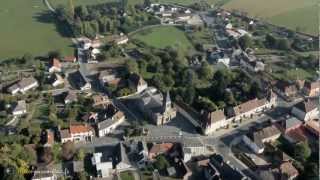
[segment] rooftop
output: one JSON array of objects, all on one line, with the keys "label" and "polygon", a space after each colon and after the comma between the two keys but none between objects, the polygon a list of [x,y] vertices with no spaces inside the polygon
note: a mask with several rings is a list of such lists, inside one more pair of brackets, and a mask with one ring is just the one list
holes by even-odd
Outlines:
[{"label": "rooftop", "polygon": [[92,128],[90,126],[84,125],[70,125],[69,129],[71,134],[86,133],[92,131]]},{"label": "rooftop", "polygon": [[224,111],[220,110],[217,110],[217,111],[206,113],[205,120],[205,125],[207,126],[213,123],[221,121],[225,119],[226,118],[224,114]]},{"label": "rooftop", "polygon": [[304,112],[309,112],[317,108],[318,108],[319,104],[318,98],[313,98],[315,99],[308,99],[297,104],[294,106]]},{"label": "rooftop", "polygon": [[265,99],[259,99],[255,98],[255,99],[250,100],[239,105],[234,107],[235,116],[236,115],[240,115],[240,114],[248,112],[255,109],[256,108],[260,107],[266,104],[267,100]]},{"label": "rooftop", "polygon": [[149,153],[165,153],[169,151],[173,146],[175,144],[171,143],[162,143],[160,144],[154,144],[150,150]]}]

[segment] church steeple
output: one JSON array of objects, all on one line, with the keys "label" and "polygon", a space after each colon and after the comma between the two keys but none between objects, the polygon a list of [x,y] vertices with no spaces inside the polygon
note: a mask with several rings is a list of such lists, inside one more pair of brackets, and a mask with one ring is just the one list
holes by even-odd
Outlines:
[{"label": "church steeple", "polygon": [[166,111],[172,108],[171,100],[170,95],[168,90],[163,98],[163,106],[162,104],[163,108],[163,112],[167,112]]}]

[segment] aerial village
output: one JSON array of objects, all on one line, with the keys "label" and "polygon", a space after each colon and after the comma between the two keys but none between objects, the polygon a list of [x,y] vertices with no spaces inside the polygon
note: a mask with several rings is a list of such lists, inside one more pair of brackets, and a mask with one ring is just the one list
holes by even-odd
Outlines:
[{"label": "aerial village", "polygon": [[[0,115],[1,119],[0,134],[4,136],[0,144],[14,139],[16,143],[22,145],[20,153],[32,159],[28,166],[19,164],[18,170],[33,180],[78,179],[142,179],[146,180],[179,179],[233,180],[262,179],[292,180],[310,173],[309,169],[315,168],[310,159],[317,158],[319,151],[319,104],[320,82],[315,71],[309,76],[302,76],[299,69],[306,67],[311,69],[319,65],[315,57],[291,56],[294,47],[302,49],[318,41],[317,37],[312,37],[249,18],[241,14],[218,9],[203,10],[202,7],[188,7],[172,4],[153,3],[135,8],[134,12],[123,12],[122,16],[132,16],[142,12],[157,20],[157,24],[143,25],[142,31],[152,26],[176,27],[187,34],[195,50],[181,53],[173,48],[169,47],[159,50],[133,38],[137,32],[130,33],[118,31],[109,35],[95,34],[91,37],[84,35],[74,38],[75,54],[63,57],[57,52],[52,52],[35,63],[31,70],[23,68],[26,63],[18,59],[14,65],[2,63],[0,68],[11,68],[16,65],[17,70],[10,73],[0,72]],[[285,63],[284,59],[292,58],[293,67]],[[286,76],[279,76],[287,71],[294,72]],[[268,35],[259,34],[267,28]],[[5,147],[1,145],[1,153],[5,154]],[[262,52],[262,46],[269,50]]]}]

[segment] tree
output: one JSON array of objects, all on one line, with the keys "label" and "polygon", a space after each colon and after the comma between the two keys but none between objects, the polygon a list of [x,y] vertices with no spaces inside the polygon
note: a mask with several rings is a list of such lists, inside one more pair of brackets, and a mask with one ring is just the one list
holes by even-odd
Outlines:
[{"label": "tree", "polygon": [[59,51],[50,51],[48,54],[48,58],[51,59],[55,58],[60,59],[61,57],[61,52]]},{"label": "tree", "polygon": [[197,79],[197,76],[194,71],[190,69],[187,69],[183,71],[182,76],[182,84],[185,86],[193,86],[195,83]]},{"label": "tree", "polygon": [[170,166],[170,165],[169,163],[163,155],[158,155],[156,158],[155,166],[158,170],[162,170]]},{"label": "tree", "polygon": [[134,90],[133,90],[129,88],[123,88],[117,91],[117,96],[122,97],[122,96],[126,96],[131,94],[134,93]]},{"label": "tree", "polygon": [[173,86],[175,82],[172,77],[173,76],[171,76],[167,74],[162,77],[163,79],[163,81],[166,87],[166,89],[171,89]]},{"label": "tree", "polygon": [[279,41],[278,39],[277,45],[278,49],[283,50],[289,50],[290,49],[290,45],[288,40],[286,39],[280,39]]},{"label": "tree", "polygon": [[252,47],[253,43],[251,38],[247,35],[245,35],[239,38],[239,43],[240,47],[244,50],[248,48]]},{"label": "tree", "polygon": [[273,36],[271,34],[267,34],[265,39],[266,45],[270,48],[275,48],[275,47],[277,43],[277,39]]},{"label": "tree", "polygon": [[298,143],[294,148],[294,158],[301,162],[305,162],[310,156],[311,154],[311,150],[307,142],[300,142],[302,143]]},{"label": "tree", "polygon": [[77,151],[76,158],[77,160],[82,161],[84,160],[86,153],[84,150],[85,149],[80,149]]},{"label": "tree", "polygon": [[62,146],[62,157],[64,160],[68,160],[72,159],[72,158],[74,155],[76,151],[75,152],[75,148],[73,142],[67,141],[69,142],[64,143]]},{"label": "tree", "polygon": [[233,91],[226,91],[224,97],[225,102],[229,105],[234,106],[236,103],[236,101],[232,92]]},{"label": "tree", "polygon": [[219,108],[216,105],[216,104],[206,97],[200,97],[197,99],[197,103],[198,103],[200,107],[198,108],[203,109],[204,109],[210,112],[215,111]]},{"label": "tree", "polygon": [[210,80],[213,76],[213,70],[212,68],[207,61],[204,61],[201,66],[201,67],[199,71],[200,78],[204,80]]},{"label": "tree", "polygon": [[303,177],[307,177],[307,179],[311,179],[314,178],[319,177],[319,167],[317,163],[313,162],[307,162],[305,166],[304,173],[303,172]]},{"label": "tree", "polygon": [[86,20],[87,16],[88,18],[89,13],[87,7],[83,5],[82,5],[76,9],[77,16],[78,14],[79,16],[82,20]]},{"label": "tree", "polygon": [[139,73],[139,67],[136,61],[132,60],[127,60],[125,65],[127,73]]},{"label": "tree", "polygon": [[28,53],[27,53],[23,55],[22,59],[27,63],[33,60],[33,58],[32,54]]},{"label": "tree", "polygon": [[91,26],[94,33],[95,34],[99,33],[99,23],[95,20],[94,20],[90,22],[90,26]]},{"label": "tree", "polygon": [[[18,169],[15,167],[11,165],[4,167],[3,170],[4,171],[3,175],[3,179],[8,180],[25,180],[25,179],[22,173],[18,172]],[[0,173],[0,179],[1,177],[2,173],[1,175]]]},{"label": "tree", "polygon": [[151,3],[151,0],[144,0],[144,7],[150,7]]},{"label": "tree", "polygon": [[53,159],[53,154],[51,148],[52,147],[40,147],[38,150],[39,157],[39,161],[45,163],[45,164],[49,164]]},{"label": "tree", "polygon": [[151,83],[162,91],[165,91],[166,89],[166,87],[162,79],[162,75],[161,74],[157,74],[153,76],[151,80]]},{"label": "tree", "polygon": [[194,100],[196,93],[195,88],[191,86],[188,86],[186,90],[183,95],[184,101],[185,102],[188,104],[192,104]]}]

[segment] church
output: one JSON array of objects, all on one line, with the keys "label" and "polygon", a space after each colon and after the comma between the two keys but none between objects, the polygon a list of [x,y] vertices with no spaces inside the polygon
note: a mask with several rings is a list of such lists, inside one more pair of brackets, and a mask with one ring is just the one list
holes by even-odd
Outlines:
[{"label": "church", "polygon": [[138,99],[137,103],[140,110],[144,113],[147,118],[152,120],[156,125],[163,125],[167,123],[172,119],[175,118],[177,113],[175,108],[172,103],[169,92],[168,92],[164,95],[160,92],[154,88],[153,89],[149,89],[145,91],[145,92],[141,94],[141,98]]}]

